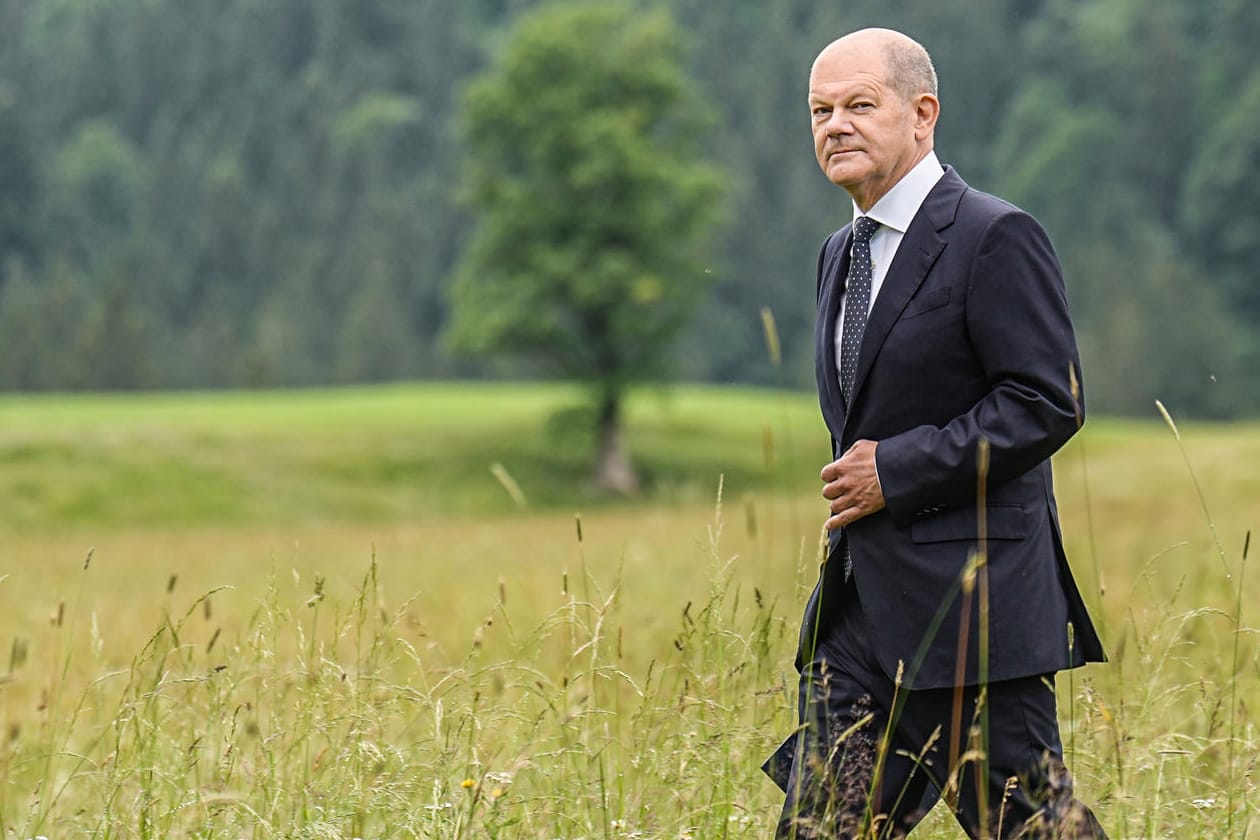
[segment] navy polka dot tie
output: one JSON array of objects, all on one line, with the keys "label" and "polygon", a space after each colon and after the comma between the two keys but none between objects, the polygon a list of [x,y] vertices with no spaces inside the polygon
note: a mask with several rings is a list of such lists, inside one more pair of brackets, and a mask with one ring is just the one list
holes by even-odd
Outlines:
[{"label": "navy polka dot tie", "polygon": [[853,221],[853,238],[850,267],[845,287],[840,368],[840,386],[846,401],[851,400],[858,355],[868,315],[873,273],[870,246],[870,240],[881,224],[865,216],[860,216]]},{"label": "navy polka dot tie", "polygon": [[[881,224],[865,216],[858,216],[853,223],[853,239],[850,266],[845,288],[843,321],[841,338],[840,379],[841,389],[847,403],[846,410],[851,410],[852,397],[857,361],[869,311],[873,271],[870,247],[870,240]],[[852,573],[852,560],[847,534],[843,540],[844,580],[848,580]]]}]

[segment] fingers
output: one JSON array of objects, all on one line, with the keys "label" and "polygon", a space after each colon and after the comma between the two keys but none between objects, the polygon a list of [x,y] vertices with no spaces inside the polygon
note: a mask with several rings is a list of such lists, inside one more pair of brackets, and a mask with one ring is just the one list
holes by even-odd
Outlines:
[{"label": "fingers", "polygon": [[852,510],[854,513],[858,513],[857,507],[860,503],[860,489],[852,477],[843,473],[838,473],[824,485],[821,496],[829,502],[829,509],[832,515],[827,521],[826,526],[828,530],[841,527],[858,516],[840,517],[841,513]]},{"label": "fingers", "polygon": [[824,466],[820,474],[821,481],[830,482],[834,481],[847,471],[854,469],[869,461],[873,466],[876,442],[863,439],[857,441],[846,450],[840,457]]},{"label": "fingers", "polygon": [[851,498],[833,500],[830,504],[831,515],[823,525],[828,531],[845,527],[870,514],[875,512],[874,508],[862,504],[859,500]]},{"label": "fingers", "polygon": [[824,528],[829,532],[846,527],[861,517],[854,514],[854,508],[848,508],[841,512],[828,518],[824,524]]}]

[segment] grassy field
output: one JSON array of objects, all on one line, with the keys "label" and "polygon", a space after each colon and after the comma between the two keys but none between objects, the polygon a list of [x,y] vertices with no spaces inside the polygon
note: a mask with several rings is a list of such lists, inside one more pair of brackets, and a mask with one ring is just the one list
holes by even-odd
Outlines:
[{"label": "grassy field", "polygon": [[[499,463],[521,487],[530,508],[606,504],[587,486],[592,442],[579,391],[554,386],[453,384],[316,391],[189,395],[0,398],[0,528],[43,533],[51,529],[415,520],[429,521],[453,515],[502,513],[515,506],[489,468]],[[803,487],[812,478],[794,469],[796,459],[815,461],[827,450],[812,403],[803,397],[761,391],[717,390],[683,392],[696,399],[665,390],[640,394],[629,406],[630,441],[656,503],[707,501],[720,474],[734,487]]]},{"label": "grassy field", "polygon": [[[802,600],[816,573],[818,470],[827,445],[810,396],[696,388],[639,395],[630,408],[630,442],[650,484],[646,498],[632,504],[602,498],[585,483],[590,438],[577,421],[577,393],[554,387],[448,385],[258,394],[0,399],[0,640],[9,662],[0,679],[0,828],[13,837],[766,837],[777,811],[777,793],[755,768],[794,723],[792,646]],[[1061,509],[1072,561],[1114,660],[1060,677],[1060,711],[1069,761],[1081,791],[1116,837],[1256,837],[1260,649],[1255,631],[1260,576],[1243,564],[1244,540],[1257,515],[1260,426],[1182,425],[1180,442],[1154,412],[1151,422],[1092,421],[1055,463]],[[522,487],[528,505],[519,509],[490,470],[497,463]],[[938,808],[922,836],[962,836]]]}]

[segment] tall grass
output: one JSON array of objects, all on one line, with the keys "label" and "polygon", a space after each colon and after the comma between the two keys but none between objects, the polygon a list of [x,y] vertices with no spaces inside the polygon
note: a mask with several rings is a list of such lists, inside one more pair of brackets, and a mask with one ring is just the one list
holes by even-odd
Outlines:
[{"label": "tall grass", "polygon": [[[155,627],[121,663],[104,636],[123,616],[85,617],[75,603],[56,609],[28,644],[49,658],[11,659],[8,691],[24,680],[39,683],[39,701],[21,708],[6,697],[0,823],[7,836],[179,837],[674,838],[766,837],[778,813],[778,794],[756,769],[776,741],[795,725],[792,654],[799,601],[778,601],[753,583],[761,561],[724,550],[728,524],[720,506],[707,527],[693,520],[692,558],[709,584],[695,598],[686,589],[649,605],[630,603],[629,557],[589,567],[592,544],[603,554],[599,524],[556,525],[552,550],[565,558],[540,591],[523,575],[467,574],[462,581],[487,605],[480,619],[459,627],[462,646],[431,644],[417,597],[394,598],[374,557],[355,586],[338,588],[315,574],[272,575],[235,626],[223,626],[223,606],[246,596],[235,590],[208,591],[182,602],[172,580]],[[1222,604],[1185,604],[1184,587],[1171,597],[1146,597],[1149,575],[1138,575],[1125,619],[1129,626],[1108,667],[1088,669],[1076,696],[1063,696],[1079,789],[1116,837],[1245,837],[1256,829],[1258,735],[1250,706],[1258,676],[1223,662],[1256,663],[1256,641]],[[949,821],[936,814],[923,829],[925,837],[959,837]],[[81,568],[74,586],[91,593],[99,567]],[[809,579],[813,557],[796,556],[796,578]],[[648,614],[668,616],[658,630],[647,627]],[[752,502],[759,520],[776,515]]]},{"label": "tall grass", "polygon": [[[162,620],[124,668],[97,671],[85,684],[69,684],[65,667],[51,673],[49,700],[21,725],[13,720],[1,759],[5,780],[0,805],[0,829],[21,836],[83,834],[102,837],[734,837],[764,835],[768,795],[756,769],[771,738],[789,722],[779,659],[785,625],[758,591],[746,591],[732,580],[732,558],[720,555],[718,519],[706,548],[712,583],[703,600],[674,605],[674,637],[642,670],[627,669],[624,647],[636,630],[621,621],[620,584],[579,571],[555,581],[556,600],[541,621],[523,627],[514,620],[512,586],[504,581],[468,581],[495,591],[495,601],[466,648],[449,657],[430,656],[418,647],[410,601],[390,604],[373,561],[349,598],[337,600],[319,577],[286,599],[274,579],[246,623],[228,634],[219,630],[209,606],[225,596],[210,592]],[[48,631],[71,646],[60,616]],[[77,673],[92,673],[96,663],[76,663]]]}]

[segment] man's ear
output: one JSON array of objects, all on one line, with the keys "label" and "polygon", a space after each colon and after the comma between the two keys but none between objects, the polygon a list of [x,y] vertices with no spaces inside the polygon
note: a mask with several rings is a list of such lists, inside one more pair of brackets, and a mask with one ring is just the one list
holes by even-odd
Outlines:
[{"label": "man's ear", "polygon": [[915,138],[920,141],[932,136],[940,111],[939,100],[931,94],[923,93],[914,102],[916,119],[915,124]]}]

